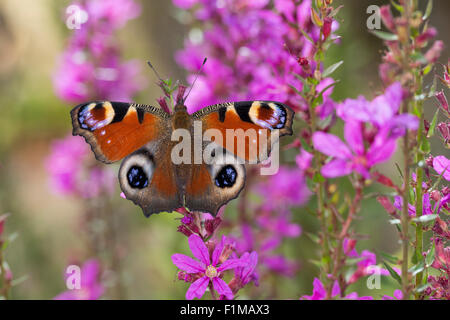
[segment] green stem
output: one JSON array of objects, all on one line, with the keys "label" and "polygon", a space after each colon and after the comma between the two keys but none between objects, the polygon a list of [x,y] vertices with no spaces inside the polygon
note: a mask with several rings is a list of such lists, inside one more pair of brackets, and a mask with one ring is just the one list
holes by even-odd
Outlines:
[{"label": "green stem", "polygon": [[[324,183],[321,181],[317,181],[317,199],[318,215],[321,226],[322,236],[322,262],[325,262],[325,267],[323,271],[323,280],[327,279],[327,274],[332,270],[330,252],[329,245],[328,228],[325,214],[324,191]],[[314,84],[311,89],[312,94],[308,102],[310,117],[311,123],[310,121],[311,133],[312,135],[316,132],[317,128],[317,120],[316,113],[314,107],[314,102],[316,94],[316,87]],[[321,153],[314,149],[314,159],[317,169],[316,173],[320,173],[321,167]]]},{"label": "green stem", "polygon": [[[422,166],[424,159],[424,155],[421,148],[424,142],[425,137],[424,132],[424,117],[423,106],[422,102],[417,102],[416,107],[421,115],[419,127],[417,133],[417,144],[416,163],[418,164],[416,172],[416,204],[415,208],[416,212],[416,217],[422,216],[423,212],[423,191],[422,187],[423,177],[424,172]],[[416,229],[415,253],[417,262],[418,264],[423,258],[422,254],[423,250],[423,230],[421,222],[417,222]],[[416,274],[416,287],[422,286],[423,276],[423,271]],[[420,94],[422,85],[421,77],[416,75],[416,82],[418,86],[418,90],[417,94]],[[418,299],[420,294],[416,293],[415,297]]]},{"label": "green stem", "polygon": [[402,253],[402,260],[401,271],[402,285],[403,299],[409,299],[409,290],[408,267],[408,257],[409,235],[408,231],[409,225],[409,218],[408,207],[409,199],[408,194],[410,170],[409,167],[409,153],[408,132],[406,132],[404,139],[404,151],[405,155],[404,164],[404,178],[403,201],[403,208],[401,217],[401,221]]}]

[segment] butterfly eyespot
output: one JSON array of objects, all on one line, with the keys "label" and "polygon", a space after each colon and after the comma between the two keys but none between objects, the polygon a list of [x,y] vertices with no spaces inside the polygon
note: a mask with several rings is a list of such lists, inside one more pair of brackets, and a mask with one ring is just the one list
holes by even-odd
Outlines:
[{"label": "butterfly eyespot", "polygon": [[222,168],[218,173],[215,178],[215,185],[221,188],[229,188],[233,186],[236,182],[237,178],[237,173],[236,169],[232,166],[231,165],[227,165]]},{"label": "butterfly eyespot", "polygon": [[144,171],[142,167],[138,166],[135,165],[130,168],[127,173],[127,177],[129,185],[133,188],[142,189],[148,186],[149,181],[147,175]]}]

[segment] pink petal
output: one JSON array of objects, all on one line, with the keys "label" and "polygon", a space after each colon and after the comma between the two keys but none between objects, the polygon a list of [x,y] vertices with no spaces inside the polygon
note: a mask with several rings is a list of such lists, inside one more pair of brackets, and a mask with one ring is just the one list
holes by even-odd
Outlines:
[{"label": "pink petal", "polygon": [[313,285],[313,293],[311,297],[311,300],[321,300],[325,298],[326,296],[326,291],[323,285],[319,279],[318,278],[314,278]]},{"label": "pink petal", "polygon": [[201,238],[196,234],[192,234],[188,239],[189,246],[191,250],[193,255],[207,266],[210,265],[210,257],[209,252],[205,244]]},{"label": "pink petal", "polygon": [[385,138],[385,131],[378,133],[373,143],[367,153],[368,166],[371,167],[376,164],[389,160],[395,151],[396,147],[396,140],[394,139]]},{"label": "pink petal", "polygon": [[337,159],[336,159],[329,162],[322,167],[321,172],[324,177],[331,178],[343,176],[350,174],[352,171],[351,165],[347,160]]},{"label": "pink petal", "polygon": [[172,258],[173,263],[180,269],[185,271],[188,273],[193,273],[204,272],[206,267],[205,265],[198,261],[197,261],[190,257],[182,254],[173,254],[171,258]]},{"label": "pink petal", "polygon": [[334,297],[340,295],[340,287],[338,281],[335,281],[333,285],[332,292],[331,291],[331,296]]},{"label": "pink petal", "polygon": [[197,280],[191,284],[187,292],[186,293],[186,299],[188,300],[192,300],[196,297],[200,299],[204,294],[209,283],[209,278],[205,276]]},{"label": "pink petal", "polygon": [[220,265],[217,269],[219,271],[223,271],[240,267],[244,266],[246,263],[246,261],[245,260],[237,259],[228,259]]},{"label": "pink petal", "polygon": [[219,260],[219,259],[224,247],[225,237],[226,236],[222,236],[222,237],[221,241],[217,244],[213,252],[212,261],[212,265],[215,266],[216,266]]},{"label": "pink petal", "polygon": [[99,274],[100,268],[99,262],[95,259],[90,259],[84,263],[81,269],[81,286],[84,288],[89,287],[93,285],[97,282],[97,278]]},{"label": "pink petal", "polygon": [[358,121],[350,120],[345,123],[344,132],[345,139],[348,144],[353,150],[356,154],[360,155],[364,154],[364,146],[362,134],[362,130],[361,123]]},{"label": "pink petal", "polygon": [[444,172],[443,177],[448,181],[450,181],[450,160],[445,157],[446,156],[441,155],[439,156],[434,157],[433,162],[433,167],[436,172],[440,175]]},{"label": "pink petal", "polygon": [[322,132],[317,132],[313,134],[313,139],[314,148],[327,155],[335,157],[341,159],[347,159],[352,157],[351,152],[347,146],[335,135]]},{"label": "pink petal", "polygon": [[234,296],[230,288],[225,281],[219,278],[220,277],[216,277],[212,279],[212,282],[215,290],[220,294],[226,296],[226,297],[228,300],[232,300]]}]

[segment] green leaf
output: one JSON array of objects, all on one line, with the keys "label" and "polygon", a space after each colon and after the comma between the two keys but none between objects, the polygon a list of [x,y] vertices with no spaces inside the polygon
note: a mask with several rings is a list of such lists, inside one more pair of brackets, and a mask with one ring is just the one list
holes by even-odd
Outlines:
[{"label": "green leaf", "polygon": [[389,271],[390,275],[401,285],[402,283],[400,275],[394,270],[393,270],[391,266],[390,266],[385,262],[383,262],[383,263],[388,271]]},{"label": "green leaf", "polygon": [[401,224],[401,220],[399,219],[392,219],[388,221],[390,222],[388,223],[393,224]]},{"label": "green leaf", "polygon": [[294,86],[290,84],[288,84],[289,87],[295,91],[298,95],[302,96],[302,93]]},{"label": "green leaf", "polygon": [[423,153],[427,154],[430,153],[431,149],[429,141],[427,139],[423,139],[420,149]]},{"label": "green leaf", "polygon": [[330,88],[334,86],[341,81],[338,80],[330,84],[323,89],[321,91],[318,96],[322,96],[324,92],[328,90]]},{"label": "green leaf", "polygon": [[398,36],[395,34],[390,33],[382,31],[375,30],[371,32],[379,38],[386,41],[396,41],[398,40]]},{"label": "green leaf", "polygon": [[431,214],[429,215],[424,215],[417,218],[413,218],[412,220],[416,222],[420,222],[423,223],[435,220],[438,216],[437,214]]},{"label": "green leaf", "polygon": [[310,43],[315,44],[315,43],[309,35],[302,29],[300,29],[300,30],[305,38],[310,42]]},{"label": "green leaf", "polygon": [[429,72],[433,69],[433,65],[432,64],[428,64],[423,70],[423,74],[425,75],[429,74]]},{"label": "green leaf", "polygon": [[379,252],[379,253],[384,259],[385,260],[392,264],[397,264],[398,262],[398,258],[388,254],[384,252]]},{"label": "green leaf", "polygon": [[320,172],[318,172],[314,175],[313,180],[315,183],[319,183],[319,182],[321,183],[325,181],[325,179]]},{"label": "green leaf", "polygon": [[308,152],[311,153],[313,152],[313,150],[309,144],[307,143],[306,142],[303,137],[300,136],[299,138],[303,148],[304,149]]},{"label": "green leaf", "polygon": [[408,270],[412,275],[413,276],[414,276],[419,273],[423,271],[424,269],[424,263],[422,260],[421,262],[415,265]]},{"label": "green leaf", "polygon": [[444,174],[447,170],[447,166],[441,173],[438,178],[433,185],[431,189],[432,190],[437,189],[437,188],[440,183],[440,181],[441,181]]},{"label": "green leaf", "polygon": [[425,13],[422,19],[425,20],[426,20],[430,17],[433,7],[433,0],[429,0],[427,6]]},{"label": "green leaf", "polygon": [[439,111],[440,110],[438,107],[435,113],[429,129],[428,131],[427,138],[431,138],[434,134],[434,133],[437,123]]},{"label": "green leaf", "polygon": [[306,234],[313,242],[317,244],[318,242],[319,244],[320,240],[319,236],[318,236],[315,234],[307,232]]},{"label": "green leaf", "polygon": [[433,245],[430,249],[426,256],[425,260],[425,264],[427,268],[431,266],[431,265],[434,261],[435,255],[435,244],[433,241]]},{"label": "green leaf", "polygon": [[402,6],[398,4],[392,0],[391,1],[391,3],[394,8],[399,12],[402,13],[404,10],[403,6]]},{"label": "green leaf", "polygon": [[22,276],[18,278],[11,281],[11,286],[16,286],[27,280],[30,277],[27,275],[23,275],[25,276]]},{"label": "green leaf", "polygon": [[427,289],[430,285],[431,284],[426,284],[422,285],[418,287],[415,290],[414,288],[414,292],[420,293]]},{"label": "green leaf", "polygon": [[399,173],[401,178],[403,179],[404,177],[401,169],[398,163],[396,161],[395,165]]},{"label": "green leaf", "polygon": [[411,56],[411,58],[415,61],[419,62],[424,65],[428,63],[428,61],[422,53],[417,51],[418,52],[414,52]]},{"label": "green leaf", "polygon": [[342,60],[334,64],[329,67],[323,72],[322,77],[324,77],[324,78],[330,75],[344,63],[344,61]]}]

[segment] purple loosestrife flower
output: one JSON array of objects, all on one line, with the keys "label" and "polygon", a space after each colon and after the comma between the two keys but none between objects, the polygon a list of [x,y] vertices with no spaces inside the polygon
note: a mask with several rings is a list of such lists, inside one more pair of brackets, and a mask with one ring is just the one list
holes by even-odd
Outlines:
[{"label": "purple loosestrife flower", "polygon": [[52,150],[46,161],[46,168],[50,177],[50,183],[51,189],[54,193],[64,195],[77,195],[86,198],[93,198],[98,196],[103,192],[110,193],[114,193],[114,182],[116,178],[112,170],[99,168],[95,167],[89,170],[85,167],[89,161],[91,154],[86,146],[86,144],[81,137],[70,135],[63,139],[54,141],[52,146]]},{"label": "purple loosestrife flower", "polygon": [[[434,208],[431,202],[432,196],[431,198],[430,193],[427,192],[423,194],[423,208],[422,215],[429,215],[434,213],[439,214],[442,208],[443,207],[447,207],[447,203],[450,201],[448,196],[444,196],[434,203]],[[398,209],[398,210],[402,210],[403,206],[403,198],[400,196],[394,196],[394,207]],[[414,205],[408,203],[408,212],[411,217],[416,217],[416,210]]]},{"label": "purple loosestrife flower", "polygon": [[395,82],[387,88],[383,94],[378,96],[371,101],[367,101],[362,95],[356,99],[347,99],[336,107],[337,115],[345,121],[356,120],[370,123],[380,130],[389,128],[390,132],[389,137],[394,138],[404,135],[406,129],[417,130],[419,122],[416,116],[409,114],[398,114],[403,98],[403,90],[400,82]]},{"label": "purple loosestrife flower", "polygon": [[[252,280],[257,287],[259,284],[259,276],[256,270],[256,268],[258,261],[258,254],[254,251],[250,253],[246,252],[241,256],[241,260],[248,261],[244,266],[235,268],[234,276],[232,280],[230,281],[229,286],[234,294],[235,294],[249,283],[250,283]],[[236,255],[234,252],[233,254],[235,257]]]},{"label": "purple loosestrife flower", "polygon": [[382,299],[385,300],[402,300],[403,298],[403,294],[401,290],[395,290],[393,296],[393,297],[385,295],[384,295]]},{"label": "purple loosestrife flower", "polygon": [[52,190],[56,193],[65,194],[71,194],[79,191],[79,174],[83,167],[83,163],[89,152],[88,148],[86,148],[86,144],[82,138],[70,135],[63,139],[54,141],[52,145],[52,150],[50,155],[46,160],[46,167],[50,175],[50,181]]},{"label": "purple loosestrife flower", "polygon": [[245,223],[241,224],[241,237],[235,239],[237,253],[245,254],[245,252],[254,250],[258,252],[259,266],[263,266],[268,270],[273,271],[279,274],[290,277],[298,270],[298,264],[294,261],[287,259],[283,255],[272,252],[279,247],[284,237],[296,237],[300,235],[301,229],[299,225],[283,222],[276,226],[279,223],[275,222],[275,226],[271,226],[266,228],[269,221],[264,218],[260,228],[254,228],[254,231],[251,226]]},{"label": "purple loosestrife flower", "polygon": [[[321,281],[317,278],[314,278],[313,285],[313,292],[311,296],[305,295],[299,298],[305,300],[325,300],[327,296],[327,293],[325,288]],[[359,297],[357,293],[353,292],[342,298],[344,299],[353,300],[373,300],[373,298],[369,296],[365,296]],[[331,297],[332,298],[340,297],[341,291],[340,287],[337,281],[335,281],[332,288]]]},{"label": "purple loosestrife flower", "polygon": [[302,148],[301,147],[300,154],[296,156],[296,163],[297,165],[303,172],[310,168],[313,157],[313,154],[312,154],[304,149]]},{"label": "purple loosestrife flower", "polygon": [[60,65],[53,78],[53,82],[56,93],[61,99],[73,103],[79,103],[88,100],[101,100],[105,99],[122,101],[129,100],[141,87],[143,82],[138,76],[138,65],[136,61],[121,62],[119,48],[114,36],[114,32],[125,25],[127,21],[136,17],[140,13],[140,8],[134,0],[94,0],[85,2],[73,2],[88,14],[88,20],[73,32],[66,50],[61,56]]},{"label": "purple loosestrife flower", "polygon": [[[176,54],[176,62],[192,73],[196,73],[206,55],[209,59],[190,96],[190,113],[204,106],[228,100],[252,100],[256,99],[275,100],[286,103],[297,110],[307,108],[306,104],[291,86],[301,91],[304,84],[293,75],[298,74],[304,77],[311,76],[317,66],[313,60],[315,52],[314,45],[309,42],[299,30],[303,30],[315,41],[319,41],[320,29],[312,23],[310,18],[311,0],[303,1],[299,4],[289,1],[278,0],[273,3],[267,0],[250,1],[246,0],[227,1],[173,0],[174,4],[183,9],[191,9],[196,21],[200,20],[202,31],[196,30],[195,35],[186,39],[184,49]],[[303,57],[305,61],[310,61],[307,72],[297,61],[297,57]],[[337,28],[337,23],[332,23],[333,31]],[[191,74],[188,79],[191,83],[194,78]],[[322,113],[321,107],[316,109]],[[327,93],[331,93],[331,88]]]},{"label": "purple loosestrife flower", "polygon": [[366,179],[370,179],[370,169],[375,165],[386,161],[391,157],[395,150],[396,146],[396,140],[392,138],[387,137],[385,130],[380,131],[375,137],[371,145],[366,149],[363,138],[362,123],[354,120],[350,120],[345,123],[344,134],[347,144],[343,142],[336,136],[332,134],[321,132],[315,132],[313,136],[313,144],[316,149],[333,158],[323,166],[321,171],[322,175],[328,178],[332,178],[347,175],[354,171],[360,174]]},{"label": "purple loosestrife flower", "polygon": [[268,180],[260,184],[256,187],[257,191],[265,200],[263,206],[263,210],[269,211],[284,208],[288,208],[305,204],[308,200],[311,193],[308,188],[302,171],[296,168],[291,169],[287,167],[281,166],[276,174],[269,177]]},{"label": "purple loosestrife flower", "polygon": [[95,300],[99,299],[102,295],[104,291],[104,287],[98,280],[99,275],[100,271],[100,266],[98,260],[92,259],[85,262],[82,267],[80,272],[81,280],[81,289],[74,289],[63,292],[54,298],[56,300]]},{"label": "purple loosestrife flower", "polygon": [[[380,268],[378,270],[374,268],[376,265],[376,255],[368,250],[363,250],[359,255],[355,248],[356,244],[356,240],[347,238],[345,238],[343,242],[343,246],[344,252],[348,257],[356,259],[360,258],[361,260],[357,262],[357,269],[350,276],[347,282],[350,284],[356,282],[360,278],[367,275],[372,274],[376,272],[382,275],[388,276],[389,274],[388,270]],[[400,270],[394,267],[394,268],[400,275]]]},{"label": "purple loosestrife flower", "polygon": [[181,254],[176,254],[172,255],[172,261],[178,268],[189,274],[194,274],[200,277],[192,283],[186,293],[186,299],[191,300],[196,297],[201,298],[204,294],[209,284],[212,283],[213,287],[219,294],[224,296],[229,300],[233,299],[233,294],[230,288],[225,281],[221,278],[224,271],[233,269],[244,266],[247,262],[240,259],[229,259],[223,260],[222,252],[227,238],[223,236],[221,241],[217,244],[211,256],[207,247],[199,235],[193,234],[188,239],[190,249],[196,260],[188,256]]}]

